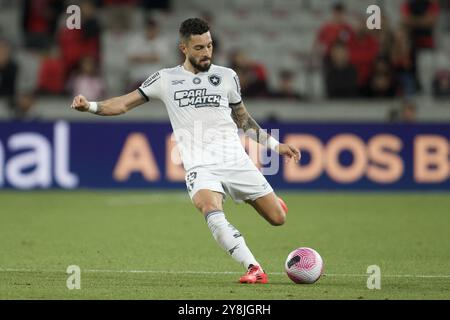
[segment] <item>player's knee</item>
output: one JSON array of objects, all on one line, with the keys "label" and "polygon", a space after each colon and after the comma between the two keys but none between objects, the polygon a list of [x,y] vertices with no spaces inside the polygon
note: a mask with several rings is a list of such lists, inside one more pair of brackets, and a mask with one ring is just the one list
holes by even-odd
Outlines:
[{"label": "player's knee", "polygon": [[210,201],[200,201],[196,203],[195,204],[195,205],[200,212],[205,215],[205,214],[216,211],[221,211],[222,209],[218,204]]},{"label": "player's knee", "polygon": [[212,193],[208,192],[205,192],[201,190],[200,192],[193,197],[193,203],[196,208],[204,215],[211,212],[218,211],[222,211],[222,195]]},{"label": "player's knee", "polygon": [[279,226],[283,225],[286,221],[286,214],[282,211],[278,212],[270,219],[270,221],[271,225],[275,226]]}]

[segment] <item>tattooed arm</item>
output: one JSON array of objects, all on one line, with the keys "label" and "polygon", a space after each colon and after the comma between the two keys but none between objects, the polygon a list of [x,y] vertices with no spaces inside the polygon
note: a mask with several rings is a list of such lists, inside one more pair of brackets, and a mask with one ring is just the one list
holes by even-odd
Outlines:
[{"label": "tattooed arm", "polygon": [[[138,90],[136,90],[128,94],[122,96],[116,97],[99,102],[97,102],[97,111],[94,113],[103,116],[110,116],[123,114],[127,112],[133,108],[142,104],[146,102],[146,99],[140,94]],[[90,103],[84,96],[80,95],[74,97],[71,107],[72,108],[77,110],[83,112],[89,111]]]},{"label": "tattooed arm", "polygon": [[[242,101],[239,105],[232,106],[232,111],[231,115],[238,128],[243,129],[245,134],[257,142],[267,147],[270,135],[258,125],[258,124],[250,115],[244,105]],[[296,162],[300,160],[300,154],[299,150],[295,147],[291,145],[280,143],[275,149],[278,153],[282,155],[286,155],[289,159],[293,158]]]},{"label": "tattooed arm", "polygon": [[264,145],[267,145],[267,140],[269,136],[257,123],[250,115],[242,102],[237,105],[233,106],[231,115],[238,128],[243,129],[245,134],[255,141]]}]

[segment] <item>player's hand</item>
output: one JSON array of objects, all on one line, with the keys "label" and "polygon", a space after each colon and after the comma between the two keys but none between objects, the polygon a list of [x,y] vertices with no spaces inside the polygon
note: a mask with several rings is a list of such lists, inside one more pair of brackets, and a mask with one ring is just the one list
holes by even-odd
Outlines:
[{"label": "player's hand", "polygon": [[300,162],[301,155],[299,149],[289,144],[285,144],[281,143],[277,146],[277,151],[280,155],[284,155],[286,156],[285,163],[289,162],[292,158],[295,162]]},{"label": "player's hand", "polygon": [[82,94],[75,96],[71,105],[71,108],[76,110],[78,111],[85,112],[89,110],[89,102]]}]

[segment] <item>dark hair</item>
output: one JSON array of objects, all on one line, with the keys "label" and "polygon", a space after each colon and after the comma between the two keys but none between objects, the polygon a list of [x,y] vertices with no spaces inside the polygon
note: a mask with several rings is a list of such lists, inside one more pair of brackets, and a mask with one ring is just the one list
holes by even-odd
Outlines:
[{"label": "dark hair", "polygon": [[332,5],[332,9],[333,11],[341,13],[345,11],[346,9],[344,3],[343,3],[339,1],[335,1]]},{"label": "dark hair", "polygon": [[209,31],[209,27],[208,23],[201,19],[197,18],[191,18],[182,22],[182,23],[179,30],[180,36],[182,40],[187,40],[189,39],[191,35],[200,35],[205,33]]}]

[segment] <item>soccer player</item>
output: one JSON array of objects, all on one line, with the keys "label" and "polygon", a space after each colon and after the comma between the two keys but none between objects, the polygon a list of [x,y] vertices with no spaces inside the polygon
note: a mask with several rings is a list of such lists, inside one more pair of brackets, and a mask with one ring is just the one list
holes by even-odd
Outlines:
[{"label": "soccer player", "polygon": [[252,139],[288,158],[287,160],[300,161],[300,152],[295,146],[280,143],[262,129],[248,113],[240,95],[239,81],[235,72],[231,69],[211,64],[213,46],[208,24],[201,19],[193,18],[184,21],[180,27],[180,42],[179,47],[185,56],[184,63],[175,67],[163,69],[153,74],[136,90],[125,95],[99,102],[90,102],[81,94],[74,98],[71,107],[79,111],[88,112],[103,116],[120,115],[152,99],[161,99],[166,106],[186,173],[186,184],[189,195],[196,208],[202,213],[213,236],[220,246],[248,270],[240,279],[240,283],[268,283],[267,275],[253,255],[240,232],[228,222],[224,214],[222,205],[227,193],[237,202],[246,202],[253,206],[260,215],[273,225],[278,226],[285,223],[286,213],[282,205],[282,200],[277,197],[270,185],[245,152],[238,135],[238,128],[243,129]]}]

